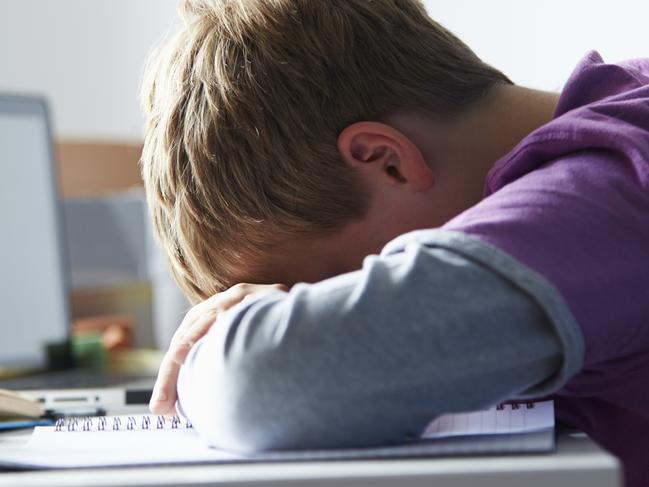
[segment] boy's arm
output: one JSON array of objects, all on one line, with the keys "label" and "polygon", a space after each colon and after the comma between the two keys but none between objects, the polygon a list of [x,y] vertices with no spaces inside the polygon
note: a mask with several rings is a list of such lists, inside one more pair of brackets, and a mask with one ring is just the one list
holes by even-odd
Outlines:
[{"label": "boy's arm", "polygon": [[363,270],[311,285],[297,285],[288,293],[278,291],[238,305],[222,316],[208,334],[193,347],[182,369],[178,389],[181,408],[202,435],[214,446],[241,451],[277,449],[355,446],[394,443],[419,434],[426,424],[439,413],[481,408],[512,397],[547,394],[559,388],[582,365],[582,341],[574,321],[554,288],[538,275],[497,250],[472,238],[451,232],[429,231],[424,244],[419,233],[417,243],[394,249],[395,254],[367,258]]}]

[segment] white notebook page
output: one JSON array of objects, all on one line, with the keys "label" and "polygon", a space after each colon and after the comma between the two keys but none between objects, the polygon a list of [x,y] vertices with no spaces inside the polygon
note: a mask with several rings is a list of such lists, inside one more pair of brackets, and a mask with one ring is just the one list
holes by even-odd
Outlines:
[{"label": "white notebook page", "polygon": [[[437,437],[438,441],[417,442],[403,445],[372,448],[286,452],[272,452],[246,457],[207,447],[192,427],[183,421],[172,421],[153,416],[121,416],[68,420],[60,427],[37,427],[27,445],[13,450],[4,450],[0,460],[0,465],[55,468],[92,467],[120,465],[175,464],[203,462],[214,463],[245,461],[283,461],[317,459],[378,458],[498,452],[507,453],[538,451],[551,451],[554,444],[554,436],[551,429],[554,423],[552,402],[534,404],[534,408],[505,406],[499,410],[495,409],[474,413],[445,415],[432,422],[421,437],[427,439]],[[546,430],[548,434],[537,433]],[[482,435],[476,438],[468,435]]]},{"label": "white notebook page", "polygon": [[554,428],[554,408],[553,401],[546,401],[542,402],[514,404],[506,404],[483,411],[454,414],[446,414],[437,418],[428,425],[422,434],[422,438],[440,438],[469,435],[488,435],[509,434],[540,431]]}]

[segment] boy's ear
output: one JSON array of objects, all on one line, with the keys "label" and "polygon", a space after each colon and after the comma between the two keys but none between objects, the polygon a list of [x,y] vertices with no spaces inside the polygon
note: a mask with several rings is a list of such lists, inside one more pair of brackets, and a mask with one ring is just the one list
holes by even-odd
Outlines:
[{"label": "boy's ear", "polygon": [[413,191],[424,191],[433,186],[434,182],[433,172],[426,162],[419,148],[406,136],[401,132],[388,125],[377,122],[362,121],[350,125],[341,132],[338,138],[338,149],[344,161],[349,165],[357,169],[366,177],[377,183],[386,183]]}]

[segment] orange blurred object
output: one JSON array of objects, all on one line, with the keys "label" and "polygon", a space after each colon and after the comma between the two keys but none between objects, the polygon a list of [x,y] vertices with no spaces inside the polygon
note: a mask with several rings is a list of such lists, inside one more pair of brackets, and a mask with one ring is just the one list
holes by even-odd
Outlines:
[{"label": "orange blurred object", "polygon": [[103,316],[91,317],[78,319],[73,322],[73,336],[77,337],[88,334],[101,333],[104,348],[109,351],[126,348],[130,348],[133,344],[133,329],[135,321],[134,317],[130,315],[105,315]]}]

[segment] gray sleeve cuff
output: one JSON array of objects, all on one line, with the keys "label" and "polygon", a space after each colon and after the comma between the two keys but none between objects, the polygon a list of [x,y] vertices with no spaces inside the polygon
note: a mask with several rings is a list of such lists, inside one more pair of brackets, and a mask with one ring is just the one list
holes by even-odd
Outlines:
[{"label": "gray sleeve cuff", "polygon": [[433,230],[419,230],[402,235],[386,245],[381,254],[387,256],[401,252],[411,245],[421,245],[434,248],[441,248],[458,254],[491,271],[496,273],[527,294],[540,306],[547,316],[563,349],[563,363],[557,374],[518,395],[520,399],[545,396],[553,393],[562,388],[570,378],[582,368],[584,359],[584,343],[581,331],[567,305],[557,289],[544,277],[501,250],[479,239],[460,232],[437,229]]}]

